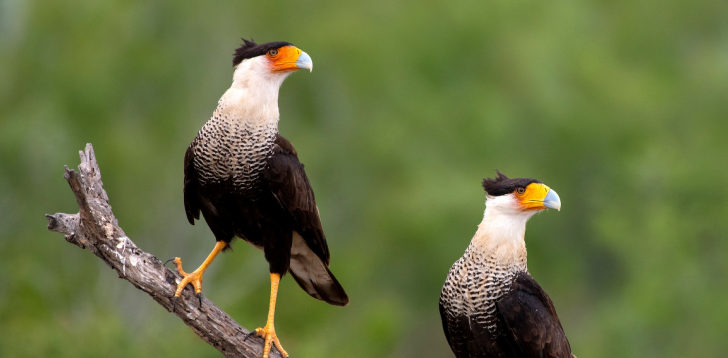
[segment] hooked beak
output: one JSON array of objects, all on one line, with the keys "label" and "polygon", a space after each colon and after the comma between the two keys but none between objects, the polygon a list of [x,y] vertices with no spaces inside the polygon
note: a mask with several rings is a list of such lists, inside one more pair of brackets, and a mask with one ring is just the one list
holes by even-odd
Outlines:
[{"label": "hooked beak", "polygon": [[290,72],[302,69],[307,69],[312,72],[313,64],[309,55],[301,50],[294,46],[285,46],[280,48],[278,53],[275,57],[271,58],[272,63],[272,72]]},{"label": "hooked beak", "polygon": [[301,52],[296,62],[296,66],[300,69],[309,69],[310,72],[312,72],[313,65],[311,57],[305,52],[301,51]]},{"label": "hooked beak", "polygon": [[516,196],[520,201],[521,208],[525,211],[538,210],[543,210],[548,208],[560,210],[561,206],[560,198],[556,192],[544,184],[542,183],[531,183],[526,188],[525,194],[516,194]]},{"label": "hooked beak", "polygon": [[558,195],[554,190],[550,189],[546,196],[543,200],[543,205],[547,208],[555,209],[559,211],[560,211],[561,205],[560,199]]}]

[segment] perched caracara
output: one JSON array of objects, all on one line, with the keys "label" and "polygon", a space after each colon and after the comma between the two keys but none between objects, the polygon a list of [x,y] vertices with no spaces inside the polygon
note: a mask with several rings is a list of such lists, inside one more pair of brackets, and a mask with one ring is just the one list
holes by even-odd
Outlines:
[{"label": "perched caracara", "polygon": [[547,208],[560,209],[560,199],[556,192],[537,180],[525,178],[510,179],[498,171],[496,179],[484,179],[482,184],[486,192],[486,207],[483,219],[464,254],[451,268],[442,290],[439,305],[443,327],[449,345],[458,358],[494,357],[511,358],[572,358],[570,347],[550,298],[529,274],[527,267],[527,256],[524,238],[526,223],[536,212]]},{"label": "perched caracara", "polygon": [[187,284],[192,284],[196,293],[200,296],[203,273],[219,252],[227,248],[235,237],[239,237],[263,251],[269,264],[271,287],[269,312],[265,327],[256,329],[254,333],[265,339],[264,358],[268,358],[272,343],[285,358],[287,353],[281,346],[274,329],[274,314],[279,280],[288,271],[303,290],[313,297],[333,305],[346,306],[349,300],[345,292],[328,268],[330,257],[313,192],[296,151],[289,141],[278,133],[279,110],[278,105],[279,89],[286,77],[298,69],[312,70],[312,61],[308,54],[286,42],[273,42],[258,45],[252,41],[243,40],[243,44],[235,51],[233,58],[234,73],[232,85],[221,98],[213,115],[202,128],[187,150],[184,160],[184,201],[187,218],[191,224],[202,215],[216,238],[215,248],[198,269],[190,274],[183,272],[181,258],[174,258],[178,271],[185,278],[176,286],[175,302]]}]

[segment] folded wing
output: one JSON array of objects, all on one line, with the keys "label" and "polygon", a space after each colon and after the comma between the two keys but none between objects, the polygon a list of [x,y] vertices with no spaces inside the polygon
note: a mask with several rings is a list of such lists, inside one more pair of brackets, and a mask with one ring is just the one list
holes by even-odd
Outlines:
[{"label": "folded wing", "polygon": [[294,228],[290,267],[289,271],[301,288],[313,297],[331,304],[343,306],[349,303],[346,293],[328,268],[330,261],[328,248],[316,205],[314,194],[304,170],[304,165],[299,162],[296,151],[288,140],[281,136],[277,135],[271,158],[269,158],[264,174],[269,189],[283,209],[290,215],[294,223]]}]

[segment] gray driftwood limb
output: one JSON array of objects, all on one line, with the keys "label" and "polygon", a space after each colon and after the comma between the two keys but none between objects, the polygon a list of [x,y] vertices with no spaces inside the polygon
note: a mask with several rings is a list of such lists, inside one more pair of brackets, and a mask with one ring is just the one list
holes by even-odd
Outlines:
[{"label": "gray driftwood limb", "polygon": [[[48,229],[65,235],[66,241],[92,252],[116,272],[120,278],[128,281],[138,289],[147,293],[160,305],[172,313],[173,304],[172,299],[176,286],[181,278],[177,273],[165,267],[162,262],[152,255],[139,249],[124,233],[114,216],[101,180],[99,168],[91,144],[87,144],[85,150],[80,152],[81,162],[77,171],[65,167],[64,177],[68,182],[77,200],[80,210],[78,214],[69,214],[59,213],[46,216],[49,221]],[[188,285],[177,304],[175,314],[200,337],[227,357],[262,357],[262,339],[255,336],[245,339],[249,331],[239,325],[227,314],[205,297],[202,305],[199,309],[199,301],[193,293],[192,287]],[[276,350],[272,348],[271,357],[281,357]]]}]

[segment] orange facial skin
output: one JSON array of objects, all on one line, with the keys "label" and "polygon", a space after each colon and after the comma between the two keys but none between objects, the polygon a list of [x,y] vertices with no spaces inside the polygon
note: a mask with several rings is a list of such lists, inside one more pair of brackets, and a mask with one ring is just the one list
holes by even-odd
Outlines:
[{"label": "orange facial skin", "polygon": [[521,194],[518,189],[514,192],[515,196],[519,199],[521,208],[524,211],[541,210],[548,209],[544,204],[544,200],[551,189],[543,183],[530,183]]},{"label": "orange facial skin", "polygon": [[301,50],[294,46],[285,46],[275,50],[270,50],[266,55],[272,64],[272,72],[288,72],[298,70],[299,68],[296,63],[302,52]]}]

